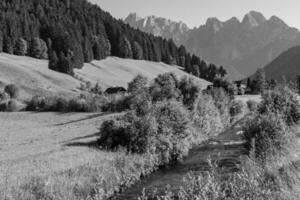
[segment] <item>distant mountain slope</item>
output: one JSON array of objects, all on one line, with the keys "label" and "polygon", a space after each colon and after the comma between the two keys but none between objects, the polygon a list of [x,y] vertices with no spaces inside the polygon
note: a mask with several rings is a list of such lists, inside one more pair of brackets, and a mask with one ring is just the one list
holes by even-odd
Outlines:
[{"label": "distant mountain slope", "polygon": [[[34,95],[57,94],[62,94],[66,96],[70,96],[79,95],[81,91],[79,89],[81,81],[65,74],[56,72],[48,69],[48,61],[22,56],[16,56],[4,53],[0,53],[0,90],[3,85],[13,83],[18,85],[21,89],[21,96],[23,99],[27,99]],[[144,61],[138,61],[130,59],[124,59],[113,57],[108,57],[107,59],[100,61],[93,61],[90,63],[85,63],[82,69],[75,69],[75,76],[83,78],[85,81],[89,81],[93,83],[99,82],[103,89],[112,86],[122,86],[126,87],[128,82],[139,73],[147,77],[151,80],[159,74],[167,72],[173,72],[179,76],[190,75],[179,69],[179,67],[154,62]],[[205,88],[210,83],[206,81],[193,76],[197,82]]]},{"label": "distant mountain slope", "polygon": [[[160,36],[165,37],[164,33],[168,33],[168,37],[172,37],[177,43],[185,45],[188,50],[204,59],[217,65],[223,65],[228,71],[234,79],[239,79],[240,74],[248,76],[254,73],[257,69],[266,65],[278,56],[284,51],[296,45],[300,45],[300,32],[296,29],[288,26],[284,21],[274,15],[269,19],[267,19],[259,12],[252,11],[245,15],[242,21],[240,21],[235,17],[232,18],[224,22],[219,20],[216,18],[208,18],[206,23],[197,28],[191,29],[185,32],[187,39],[186,38],[178,42],[178,31],[173,31],[173,37],[171,29],[161,28],[159,30]],[[124,20],[132,26],[137,27],[133,19],[133,21]],[[143,31],[149,32],[147,22],[146,26],[140,29]],[[153,23],[162,18],[151,17]],[[159,23],[151,26],[160,27]],[[148,18],[140,19],[135,22],[146,19]],[[176,22],[172,22],[172,24],[176,24]]]},{"label": "distant mountain slope", "polygon": [[288,80],[295,80],[297,75],[300,74],[300,46],[296,46],[296,47],[291,48],[283,53],[273,61],[265,67],[266,76],[268,79],[272,79],[281,80],[283,75],[286,76],[287,81]]}]

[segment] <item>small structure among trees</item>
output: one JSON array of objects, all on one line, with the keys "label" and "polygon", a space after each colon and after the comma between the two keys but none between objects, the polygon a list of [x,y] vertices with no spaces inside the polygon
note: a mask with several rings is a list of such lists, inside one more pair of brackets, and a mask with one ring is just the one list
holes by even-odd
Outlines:
[{"label": "small structure among trees", "polygon": [[105,92],[106,94],[110,94],[125,93],[126,91],[127,90],[123,87],[109,87],[111,88],[107,88]]}]

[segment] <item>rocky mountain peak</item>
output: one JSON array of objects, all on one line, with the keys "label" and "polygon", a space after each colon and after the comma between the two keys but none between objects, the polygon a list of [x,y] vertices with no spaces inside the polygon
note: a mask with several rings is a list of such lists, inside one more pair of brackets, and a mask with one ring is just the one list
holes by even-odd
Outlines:
[{"label": "rocky mountain peak", "polygon": [[224,26],[223,22],[222,22],[216,18],[208,18],[206,22],[206,23],[205,27],[206,26],[209,28],[214,28],[212,29],[216,32],[220,30],[220,29],[224,27]]},{"label": "rocky mountain peak", "polygon": [[242,24],[243,24],[248,27],[256,27],[261,25],[267,21],[265,17],[261,13],[254,11],[252,11],[250,12],[244,16],[243,21],[242,19]]},{"label": "rocky mountain peak", "polygon": [[133,22],[134,21],[138,21],[142,19],[137,13],[131,13],[126,17],[125,21],[129,21]]},{"label": "rocky mountain peak", "polygon": [[269,23],[275,26],[282,27],[286,27],[287,29],[288,26],[283,20],[276,16],[272,16],[268,21]]}]

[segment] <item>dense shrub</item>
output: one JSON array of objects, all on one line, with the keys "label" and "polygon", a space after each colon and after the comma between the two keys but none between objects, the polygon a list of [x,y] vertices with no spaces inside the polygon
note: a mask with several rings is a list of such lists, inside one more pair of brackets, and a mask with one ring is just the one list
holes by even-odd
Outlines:
[{"label": "dense shrub", "polygon": [[16,85],[12,84],[8,84],[10,85],[5,86],[4,91],[12,98],[18,98],[19,94],[19,89]]},{"label": "dense shrub", "polygon": [[156,122],[154,118],[149,116],[141,118],[137,117],[132,111],[124,116],[115,120],[110,120],[103,123],[100,129],[100,138],[98,141],[100,145],[105,147],[109,149],[115,149],[121,146],[126,148],[128,151],[136,153],[146,153],[150,149],[155,136],[157,133],[157,127]]},{"label": "dense shrub", "polygon": [[137,75],[132,81],[128,83],[128,90],[126,90],[130,93],[137,94],[141,92],[148,92],[148,86],[147,88],[148,81],[149,80],[145,77],[141,75]]},{"label": "dense shrub", "polygon": [[4,112],[7,111],[7,102],[3,102],[1,103],[0,101],[0,112]]},{"label": "dense shrub", "polygon": [[187,107],[191,109],[193,108],[195,102],[199,95],[200,91],[200,87],[196,84],[192,78],[184,77],[180,80],[178,88],[180,90],[182,97],[183,104]]},{"label": "dense shrub", "polygon": [[226,127],[230,125],[230,107],[232,99],[230,95],[228,93],[227,94],[223,88],[214,88],[210,90],[209,90],[208,94],[212,96],[215,106],[218,108],[220,115],[222,123],[222,124]]},{"label": "dense shrub", "polygon": [[105,112],[120,112],[131,109],[130,108],[130,97],[127,96],[129,95],[118,93],[120,94],[116,94],[106,95],[106,97],[107,99],[105,104],[103,105],[102,110]]},{"label": "dense shrub", "polygon": [[35,96],[27,103],[26,110],[31,111],[43,111],[64,112],[96,112],[101,111],[104,104],[104,100],[99,97],[95,97],[91,95],[82,95],[78,97],[70,99],[62,97],[56,96],[51,96],[45,97],[39,96]]},{"label": "dense shrub", "polygon": [[233,118],[234,117],[238,115],[243,113],[244,103],[241,101],[233,101],[231,103],[230,110],[230,114]]},{"label": "dense shrub", "polygon": [[143,75],[137,75],[128,85],[128,90],[129,94],[128,101],[131,110],[135,110],[138,116],[139,115],[145,115],[149,110],[152,104],[151,99],[149,92],[149,88],[147,86],[148,82],[147,78],[142,76]]},{"label": "dense shrub", "polygon": [[191,124],[189,119],[188,112],[181,103],[174,101],[170,102],[160,102],[154,105],[154,106],[151,110],[157,122],[158,126],[158,133],[156,143],[154,143],[156,149],[156,153],[160,154],[160,159],[165,165],[171,161],[181,159],[185,154],[186,156],[190,148],[192,136],[192,131]]},{"label": "dense shrub", "polygon": [[224,129],[224,125],[221,118],[218,108],[217,108],[213,99],[210,95],[202,95],[197,99],[195,107],[192,112],[191,115],[193,126],[195,128],[194,137],[194,141],[200,142],[206,139],[210,136],[214,136],[218,134]]},{"label": "dense shrub", "polygon": [[13,112],[17,111],[18,109],[18,102],[14,99],[8,101],[6,111]]},{"label": "dense shrub", "polygon": [[232,98],[237,94],[238,90],[235,84],[223,78],[219,78],[215,79],[215,80],[213,84],[214,88],[223,88]]},{"label": "dense shrub", "polygon": [[[292,136],[287,127],[284,121],[281,117],[282,116],[272,113],[264,115],[259,115],[253,119],[249,119],[243,128],[244,132],[244,137],[246,141],[246,147],[250,150],[252,149],[257,157],[262,158],[260,159],[265,160],[267,156],[275,154],[279,152],[283,152],[289,143]],[[256,144],[251,144],[254,140]]]},{"label": "dense shrub", "polygon": [[178,88],[179,81],[177,79],[176,75],[172,73],[166,73],[160,75],[156,78],[155,78],[154,82],[151,86],[150,89],[150,93],[152,97],[153,101],[157,102],[158,101],[168,100],[175,99],[179,98],[180,94],[180,92]]},{"label": "dense shrub", "polygon": [[10,100],[9,101],[0,103],[0,111],[3,112],[14,112],[18,111],[19,107],[19,105],[17,101],[18,100],[12,99]]},{"label": "dense shrub", "polygon": [[6,101],[10,99],[10,95],[5,92],[0,92],[0,102],[2,102]]},{"label": "dense shrub", "polygon": [[247,106],[249,110],[249,111],[254,112],[256,112],[258,108],[259,105],[260,104],[253,100],[248,100],[247,102]]},{"label": "dense shrub", "polygon": [[294,92],[289,88],[285,86],[281,86],[283,87],[277,87],[275,90],[267,92],[268,93],[263,94],[262,98],[263,100],[259,108],[259,114],[276,113],[282,115],[284,119],[288,125],[291,125],[298,122],[300,119],[300,100],[298,94]]},{"label": "dense shrub", "polygon": [[103,93],[103,91],[99,84],[100,83],[96,83],[96,85],[92,88],[91,88],[90,92],[97,95],[102,95]]},{"label": "dense shrub", "polygon": [[100,129],[100,133],[99,144],[110,149],[113,149],[122,146],[134,153],[142,153],[149,152],[158,157],[159,163],[161,165],[166,164],[174,160],[182,159],[182,156],[186,155],[189,148],[191,136],[191,129],[186,109],[178,102],[159,102],[152,107],[150,112],[142,116],[137,116],[135,112],[131,112],[122,117],[115,120],[111,120],[103,123]]}]

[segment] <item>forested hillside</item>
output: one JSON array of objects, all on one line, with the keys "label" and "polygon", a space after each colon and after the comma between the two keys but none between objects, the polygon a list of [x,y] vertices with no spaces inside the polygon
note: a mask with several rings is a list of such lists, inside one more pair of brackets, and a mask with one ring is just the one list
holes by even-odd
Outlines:
[{"label": "forested hillside", "polygon": [[183,46],[177,47],[172,40],[168,40],[148,34],[132,28],[121,21],[115,19],[108,13],[103,11],[97,6],[90,3],[85,0],[2,0],[0,4],[0,9],[1,13],[0,20],[0,51],[17,55],[28,55],[36,58],[49,59],[49,68],[64,73],[73,74],[73,69],[82,67],[84,62],[103,59],[110,55],[125,58],[141,59],[160,62],[161,61],[168,64],[176,64],[185,68],[186,71],[202,78],[209,80],[213,80],[216,76],[225,74],[224,69],[211,64],[209,65],[196,56],[189,54]]}]

